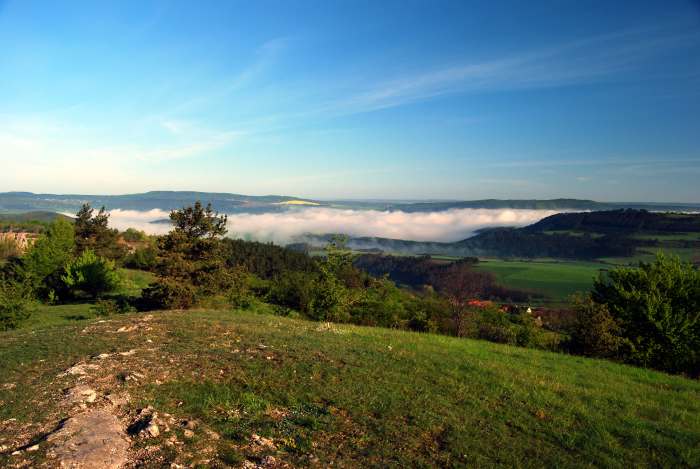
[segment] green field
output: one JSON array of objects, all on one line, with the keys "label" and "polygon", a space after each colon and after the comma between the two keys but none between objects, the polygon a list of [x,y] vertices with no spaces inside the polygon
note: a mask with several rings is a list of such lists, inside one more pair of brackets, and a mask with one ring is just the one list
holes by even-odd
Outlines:
[{"label": "green field", "polygon": [[641,262],[653,262],[659,252],[669,255],[674,255],[687,262],[700,258],[700,250],[693,248],[669,247],[646,247],[637,249],[637,254],[631,257],[609,258],[603,258],[598,262],[576,261],[549,259],[526,259],[520,260],[482,259],[476,268],[494,273],[499,284],[509,288],[515,288],[540,293],[546,296],[544,302],[564,303],[572,293],[589,291],[599,272],[609,270],[619,266],[636,266]]},{"label": "green field", "polygon": [[[278,463],[320,467],[496,467],[698,467],[700,460],[700,385],[697,381],[608,362],[470,340],[376,328],[309,322],[250,312],[213,310],[119,315],[104,319],[64,319],[62,326],[48,316],[65,313],[65,309],[47,307],[40,312],[33,323],[19,330],[0,334],[0,445],[10,448],[0,454],[0,465],[41,465],[51,444],[41,438],[73,411],[61,404],[65,391],[78,383],[95,388],[99,397],[87,410],[105,406],[105,395],[129,395],[131,399],[119,408],[118,417],[128,424],[145,405],[174,421],[155,438],[131,437],[133,464],[148,467],[169,467],[171,463],[207,467],[241,466],[246,460],[255,462],[272,455]],[[82,378],[60,374],[78,362],[95,366]],[[38,441],[38,450],[13,456],[11,452],[29,441]],[[193,435],[185,436],[181,421],[197,422]],[[261,448],[259,437],[271,442]]]},{"label": "green field", "polygon": [[531,260],[515,260],[483,259],[475,268],[494,273],[499,284],[508,287],[545,294],[547,302],[565,302],[573,293],[589,291],[595,278],[601,270],[607,270],[612,266],[601,263],[578,261]]}]

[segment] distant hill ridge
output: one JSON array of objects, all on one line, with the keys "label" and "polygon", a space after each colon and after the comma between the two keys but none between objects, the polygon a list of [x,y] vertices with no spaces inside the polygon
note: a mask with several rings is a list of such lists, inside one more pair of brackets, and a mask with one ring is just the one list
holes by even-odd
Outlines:
[{"label": "distant hill ridge", "polygon": [[145,193],[116,195],[54,194],[36,194],[28,192],[16,192],[0,193],[0,211],[26,211],[43,210],[63,212],[74,212],[84,203],[89,203],[96,207],[104,206],[110,209],[137,210],[147,210],[160,209],[168,211],[192,204],[197,200],[207,203],[211,203],[215,210],[223,212],[260,212],[285,210],[279,203],[294,201],[313,203],[317,201],[296,197],[275,195],[253,196],[239,194],[189,191],[151,191]]},{"label": "distant hill ridge", "polygon": [[65,194],[37,194],[29,192],[10,192],[0,193],[0,211],[36,211],[75,212],[82,204],[87,202],[97,207],[104,205],[109,209],[138,210],[162,209],[167,211],[191,204],[196,200],[212,204],[215,210],[230,213],[245,212],[249,213],[276,212],[288,210],[292,207],[328,207],[352,209],[368,209],[413,212],[429,212],[468,208],[481,209],[578,210],[610,210],[624,208],[643,208],[660,211],[675,210],[679,211],[700,210],[700,204],[624,203],[614,203],[568,198],[546,199],[487,199],[463,201],[400,202],[390,201],[327,201],[280,195],[268,195],[258,196],[230,193],[187,191],[152,191],[144,193],[115,195]]},{"label": "distant hill ridge", "polygon": [[465,208],[492,209],[508,209],[557,210],[557,209],[580,210],[602,210],[612,208],[611,204],[591,200],[579,199],[557,198],[559,199],[485,199],[469,201],[443,202],[433,202],[405,204],[400,206],[403,211],[413,212],[428,211],[435,211]]}]

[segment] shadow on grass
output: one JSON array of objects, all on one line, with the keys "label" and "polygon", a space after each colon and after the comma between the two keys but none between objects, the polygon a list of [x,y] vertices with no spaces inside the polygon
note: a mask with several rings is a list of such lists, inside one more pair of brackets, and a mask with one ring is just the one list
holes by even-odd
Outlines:
[{"label": "shadow on grass", "polygon": [[78,321],[90,319],[92,318],[91,316],[87,316],[82,314],[68,314],[70,315],[65,315],[62,317],[68,320]]}]

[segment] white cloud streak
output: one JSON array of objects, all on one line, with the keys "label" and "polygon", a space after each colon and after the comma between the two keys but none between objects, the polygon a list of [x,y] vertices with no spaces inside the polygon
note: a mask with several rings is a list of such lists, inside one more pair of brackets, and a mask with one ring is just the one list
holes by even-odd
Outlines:
[{"label": "white cloud streak", "polygon": [[[479,209],[454,209],[445,211],[412,213],[397,211],[353,210],[322,208],[292,209],[284,212],[256,214],[247,213],[229,214],[229,236],[286,244],[305,234],[343,233],[352,236],[382,237],[396,239],[451,242],[467,238],[480,228],[504,226],[522,226],[530,224],[558,212],[549,210]],[[162,210],[144,212],[125,210],[111,210],[110,224],[122,230],[132,226],[152,234],[164,234],[170,229],[170,225],[149,223],[154,220],[167,218],[168,213]]]},{"label": "white cloud streak", "polygon": [[166,223],[151,223],[157,220],[168,219],[170,212],[159,209],[155,209],[146,211],[114,209],[109,211],[109,226],[123,231],[129,228],[133,228],[141,230],[149,234],[159,235],[167,233],[171,228],[170,224]]},{"label": "white cloud streak", "polygon": [[484,91],[556,87],[601,81],[634,69],[665,52],[697,43],[700,37],[697,31],[685,32],[668,31],[659,28],[625,31],[592,37],[570,42],[557,47],[543,48],[479,62],[466,63],[410,74],[397,79],[381,81],[374,86],[331,104],[329,109],[348,114],[368,112],[399,106],[448,94]]}]

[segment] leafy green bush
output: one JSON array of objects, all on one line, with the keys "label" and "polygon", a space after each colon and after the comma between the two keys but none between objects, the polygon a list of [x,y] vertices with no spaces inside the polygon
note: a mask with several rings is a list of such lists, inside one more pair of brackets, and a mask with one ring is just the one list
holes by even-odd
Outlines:
[{"label": "leafy green bush", "polygon": [[351,308],[362,301],[365,291],[358,284],[358,271],[352,267],[352,253],[345,246],[346,237],[334,237],[326,248],[326,257],[318,261],[319,273],[313,286],[312,295],[308,314],[311,319],[338,322],[348,322],[351,318]]},{"label": "leafy green bush", "polygon": [[247,309],[251,307],[254,303],[255,297],[250,291],[246,290],[241,290],[236,288],[232,288],[229,292],[227,296],[228,301],[230,305],[234,308],[243,309]]},{"label": "leafy green bush", "polygon": [[[385,279],[372,280],[369,286],[365,288],[363,292],[350,308],[351,322],[356,324],[397,328],[405,326],[409,320],[410,314],[409,304],[412,297],[408,292],[401,291],[391,280]],[[424,312],[416,312],[412,315],[414,330],[429,330],[427,315]],[[420,320],[424,320],[425,324],[420,324]]]},{"label": "leafy green bush", "polygon": [[125,241],[134,242],[143,242],[148,239],[148,235],[144,231],[131,228],[127,228],[121,235]]},{"label": "leafy green bush", "polygon": [[16,328],[20,323],[29,318],[31,312],[28,306],[28,301],[29,295],[26,286],[14,283],[5,282],[0,285],[0,330],[7,330]]},{"label": "leafy green bush", "polygon": [[406,322],[406,326],[409,330],[421,332],[433,332],[433,333],[438,331],[438,326],[436,322],[432,320],[430,316],[427,312],[422,310],[419,310],[414,312]]},{"label": "leafy green bush", "polygon": [[357,297],[363,292],[360,290],[350,290],[341,283],[340,280],[331,273],[322,270],[321,274],[313,286],[311,301],[308,314],[311,319],[317,320],[339,322],[348,322],[350,319],[350,309]]},{"label": "leafy green bush", "polygon": [[592,299],[597,303],[606,306],[612,316],[620,326],[620,335],[626,339],[626,345],[622,358],[631,363],[652,367],[671,372],[681,372],[696,374],[700,372],[700,272],[690,264],[681,262],[678,257],[669,257],[659,254],[654,263],[642,263],[639,268],[618,268],[601,277],[593,284]]},{"label": "leafy green bush", "polygon": [[475,309],[472,314],[476,322],[477,338],[495,342],[515,345],[518,344],[518,331],[509,318],[508,313],[503,312],[495,308]]},{"label": "leafy green bush", "polygon": [[75,245],[74,229],[71,223],[61,218],[50,224],[45,234],[38,239],[24,256],[22,264],[27,276],[31,279],[31,283],[37,296],[43,299],[54,299],[57,294],[62,295],[65,286],[62,277],[65,267],[71,259]]},{"label": "leafy green bush", "polygon": [[227,295],[228,302],[232,307],[244,309],[250,308],[254,302],[255,296],[251,288],[252,281],[251,276],[244,272],[242,268],[237,268],[231,272],[233,280],[233,284]]},{"label": "leafy green bush", "polygon": [[285,272],[272,282],[266,300],[273,304],[298,311],[309,319],[342,322],[348,322],[351,318],[351,310],[354,305],[359,302],[359,298],[363,291],[358,289],[348,289],[328,270],[323,271],[319,274],[297,271]]},{"label": "leafy green bush", "polygon": [[543,330],[540,323],[529,313],[514,314],[503,311],[495,306],[483,307],[460,309],[455,316],[455,333],[459,336],[486,340],[494,342],[533,348],[553,349],[557,348],[558,342],[555,338],[556,334],[547,332]]},{"label": "leafy green bush", "polygon": [[118,289],[121,283],[121,278],[113,261],[98,256],[90,249],[84,251],[75,259],[69,262],[65,268],[62,280],[73,296],[83,293],[91,297],[95,298]]}]

